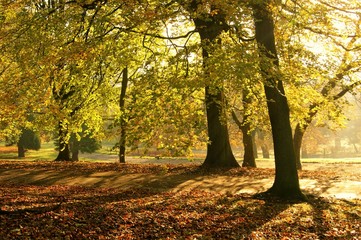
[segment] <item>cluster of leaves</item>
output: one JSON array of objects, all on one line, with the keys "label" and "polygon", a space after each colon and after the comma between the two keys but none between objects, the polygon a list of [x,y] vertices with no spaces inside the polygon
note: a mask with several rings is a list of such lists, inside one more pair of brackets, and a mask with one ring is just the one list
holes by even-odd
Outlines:
[{"label": "cluster of leaves", "polygon": [[[229,108],[236,109],[238,115],[252,116],[248,121],[252,128],[259,127],[267,129],[265,110],[265,102],[259,100],[262,91],[255,43],[252,39],[254,25],[251,9],[244,4],[236,4],[232,1],[203,1],[192,15],[185,11],[193,1],[152,1],[142,2],[130,0],[119,2],[95,1],[85,4],[78,1],[44,1],[36,2],[20,1],[3,3],[0,14],[0,33],[2,41],[0,47],[5,52],[0,59],[0,93],[1,97],[0,137],[20,134],[19,129],[25,126],[29,112],[42,113],[33,127],[52,129],[61,121],[65,132],[81,134],[81,126],[86,123],[98,138],[103,137],[103,117],[122,119],[127,123],[127,146],[136,147],[153,146],[168,151],[173,155],[189,153],[189,149],[197,144],[206,142],[202,88],[206,85],[224,86]],[[309,110],[322,113],[317,122],[324,124],[330,120],[342,125],[344,121],[342,110],[345,105],[343,101],[334,102],[335,94],[342,90],[358,86],[359,54],[358,1],[338,2],[307,1],[300,3],[287,1],[274,6],[276,33],[283,77],[291,94],[290,102],[294,122],[303,126],[310,114]],[[205,15],[213,16],[220,13],[213,8],[222,10],[230,30],[222,35],[222,43],[208,59],[210,80],[202,76],[201,46],[191,19]],[[126,66],[131,71],[125,107],[120,113],[117,107],[120,74]],[[322,42],[322,53],[308,47],[309,42]],[[249,95],[250,103],[245,104],[241,95]],[[327,88],[330,79],[339,81]],[[322,89],[327,89],[327,94],[321,94]]]},{"label": "cluster of leaves", "polygon": [[361,216],[360,200],[349,201],[318,198],[310,198],[309,202],[303,203],[283,203],[276,200],[270,200],[256,199],[246,195],[221,194],[199,191],[173,193],[169,192],[158,192],[143,188],[123,191],[114,189],[90,188],[71,186],[55,186],[47,187],[2,185],[1,192],[0,229],[4,238],[11,239],[23,238],[40,239],[77,239],[81,238],[88,239],[215,239],[333,239],[357,239],[361,233],[361,226],[359,220]]}]

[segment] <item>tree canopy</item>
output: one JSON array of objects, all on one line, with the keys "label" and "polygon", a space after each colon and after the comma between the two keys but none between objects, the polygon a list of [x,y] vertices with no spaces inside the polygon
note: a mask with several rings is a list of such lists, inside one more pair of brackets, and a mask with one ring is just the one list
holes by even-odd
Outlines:
[{"label": "tree canopy", "polygon": [[[252,1],[200,1],[194,0],[178,1],[112,1],[100,0],[84,1],[38,0],[22,1],[2,1],[0,11],[0,48],[3,54],[0,58],[0,138],[19,137],[22,129],[46,131],[55,131],[60,145],[58,160],[69,160],[69,141],[72,135],[81,140],[84,125],[94,138],[100,140],[108,135],[118,135],[119,146],[125,153],[125,147],[147,149],[151,147],[164,151],[170,155],[191,155],[194,148],[201,146],[208,148],[204,166],[213,168],[238,166],[231,147],[234,123],[243,133],[244,148],[253,146],[256,131],[272,130],[276,165],[287,167],[280,172],[290,171],[293,176],[285,178],[297,182],[297,172],[293,168],[295,158],[300,169],[300,150],[305,130],[312,124],[335,128],[345,123],[344,111],[349,101],[344,97],[349,93],[358,94],[360,82],[360,42],[361,5],[359,1]],[[249,147],[244,156],[244,166],[252,166],[254,158]],[[35,116],[30,124],[28,115]],[[281,156],[288,158],[280,161]]]}]

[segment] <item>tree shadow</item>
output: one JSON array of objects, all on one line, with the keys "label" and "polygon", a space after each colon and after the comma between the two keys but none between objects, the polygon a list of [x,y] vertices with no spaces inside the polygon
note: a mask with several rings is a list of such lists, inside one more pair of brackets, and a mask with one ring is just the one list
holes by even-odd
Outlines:
[{"label": "tree shadow", "polygon": [[[36,189],[32,191],[32,186],[23,193],[32,198],[31,203],[36,203],[39,199],[47,206],[26,207],[24,211],[20,209],[22,202],[14,203],[15,215],[25,214],[27,221],[24,226],[36,228],[34,219],[44,218],[44,221],[51,221],[56,224],[59,232],[66,232],[67,225],[82,226],[71,234],[75,238],[93,238],[97,235],[105,235],[114,232],[114,237],[127,232],[135,239],[183,238],[208,239],[273,239],[285,237],[291,237],[294,232],[304,232],[317,239],[331,239],[334,233],[335,224],[331,222],[327,215],[330,210],[334,214],[345,209],[337,209],[331,200],[308,195],[309,201],[305,205],[310,206],[313,210],[282,216],[290,208],[299,203],[269,198],[256,199],[250,194],[236,194],[232,192],[216,193],[221,185],[213,185],[214,189],[208,192],[197,187],[189,188],[182,185],[189,181],[199,182],[210,178],[202,172],[196,171],[191,173],[167,174],[161,175],[156,178],[151,177],[147,179],[134,177],[140,181],[147,180],[148,184],[122,189],[115,187],[108,188],[72,186],[53,186],[50,191]],[[360,213],[348,210],[343,212],[345,219],[351,219],[348,224],[350,228],[359,224]],[[103,181],[113,181],[115,177],[95,173],[95,177],[99,177]],[[351,239],[359,233],[356,228],[355,233],[350,232],[343,235]],[[64,199],[60,208],[52,209],[60,198]],[[354,201],[340,200],[345,205],[353,207]],[[299,224],[305,221],[304,217],[310,217],[309,226]],[[228,177],[223,174],[213,173],[213,177]],[[284,218],[290,218],[290,223],[286,222],[278,224]],[[45,179],[37,179],[37,184],[44,183]],[[14,186],[8,192],[15,192],[18,186]],[[90,228],[99,229],[91,234]],[[53,181],[57,182],[55,173]],[[230,185],[237,184],[231,181]],[[242,183],[236,186],[243,187]],[[68,173],[69,178],[73,173]],[[104,186],[102,181],[99,186]],[[94,177],[93,173],[87,173]],[[239,174],[240,179],[243,173]],[[96,228],[102,225],[101,229]]]}]

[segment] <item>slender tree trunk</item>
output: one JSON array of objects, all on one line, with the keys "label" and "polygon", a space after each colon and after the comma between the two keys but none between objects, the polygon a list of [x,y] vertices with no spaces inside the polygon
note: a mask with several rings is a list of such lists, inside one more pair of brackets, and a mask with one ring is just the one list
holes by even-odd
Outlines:
[{"label": "slender tree trunk", "polygon": [[18,158],[24,158],[25,156],[25,151],[26,151],[23,145],[19,143],[17,144],[18,150]]},{"label": "slender tree trunk", "polygon": [[297,169],[292,137],[292,133],[289,116],[289,109],[282,81],[278,79],[279,63],[276,49],[274,32],[273,17],[268,5],[268,1],[263,1],[253,6],[255,25],[256,39],[258,45],[261,61],[261,70],[265,79],[264,88],[266,96],[268,109],[271,125],[274,145],[275,161],[275,168],[276,172],[273,186],[266,192],[272,195],[282,198],[291,199],[303,199],[305,198],[300,189]]},{"label": "slender tree trunk", "polygon": [[[120,130],[119,149],[119,162],[121,163],[125,163],[126,140],[126,121],[125,116],[122,116],[120,120]],[[123,70],[123,74],[121,90],[119,102],[119,106],[121,113],[124,113],[125,107],[125,101],[126,91],[129,79],[128,78],[128,69],[126,66]]]},{"label": "slender tree trunk", "polygon": [[270,158],[269,149],[267,145],[265,144],[264,143],[261,147],[262,153],[262,157],[266,159],[269,159]]},{"label": "slender tree trunk", "polygon": [[334,150],[335,148],[335,154],[339,153],[342,149],[341,140],[341,138],[339,137],[335,137],[335,145]]},{"label": "slender tree trunk", "polygon": [[295,128],[293,141],[295,152],[296,161],[296,165],[298,170],[302,170],[301,156],[301,149],[303,137],[305,132],[305,128],[300,126],[300,124],[297,124],[296,128]]},{"label": "slender tree trunk", "polygon": [[356,144],[354,142],[353,144],[353,148],[354,146],[355,153],[359,153],[359,151]]},{"label": "slender tree trunk", "polygon": [[250,130],[249,126],[245,126],[242,128],[243,140],[244,148],[245,152],[244,153],[244,157],[242,165],[242,167],[257,167],[256,164],[254,153],[254,150],[252,136],[249,132]]},{"label": "slender tree trunk", "polygon": [[257,133],[258,133],[258,137],[261,141],[261,147],[262,153],[262,157],[267,159],[270,158],[269,152],[269,148],[266,142],[265,143],[265,138],[264,134],[261,129],[260,131],[258,128]]},{"label": "slender tree trunk", "polygon": [[67,134],[67,132],[66,127],[62,126],[62,122],[60,122],[59,125],[59,150],[58,155],[55,160],[56,161],[71,161],[70,153],[70,149],[69,144],[66,140],[65,138]]},{"label": "slender tree trunk", "polygon": [[197,16],[198,5],[199,1],[192,1],[192,3],[187,6],[196,16],[193,20],[201,38],[204,75],[208,78],[209,83],[205,88],[205,96],[206,108],[207,122],[209,141],[207,145],[207,155],[202,167],[211,168],[225,168],[240,167],[234,156],[230,144],[226,119],[225,104],[225,98],[222,88],[223,87],[211,82],[214,82],[209,73],[209,70],[212,66],[208,64],[209,54],[212,52],[213,44],[217,45],[222,43],[218,38],[223,31],[227,31],[229,27],[226,23],[225,18],[220,11],[215,11],[213,15],[210,14],[201,18]]},{"label": "slender tree trunk", "polygon": [[300,123],[297,124],[294,132],[293,141],[294,148],[295,152],[297,169],[300,170],[302,170],[301,156],[301,150],[303,138],[305,133],[307,129],[311,123],[314,116],[316,115],[317,111],[313,111],[312,109],[316,107],[314,105],[310,107],[309,112],[309,116],[305,119],[304,120],[302,127]]}]

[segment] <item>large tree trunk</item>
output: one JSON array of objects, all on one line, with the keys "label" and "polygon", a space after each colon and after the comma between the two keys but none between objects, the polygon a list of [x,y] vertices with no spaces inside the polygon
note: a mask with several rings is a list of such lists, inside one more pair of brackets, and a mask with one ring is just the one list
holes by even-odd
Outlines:
[{"label": "large tree trunk", "polygon": [[272,187],[266,192],[277,197],[289,199],[303,199],[305,198],[300,189],[292,138],[292,133],[289,116],[289,109],[282,81],[278,79],[279,64],[276,49],[274,33],[273,17],[268,5],[268,1],[253,5],[256,36],[256,40],[258,45],[261,61],[261,70],[265,79],[264,88],[266,96],[268,109],[271,125],[274,145],[275,163],[275,179]]},{"label": "large tree trunk", "polygon": [[227,124],[225,123],[222,103],[224,103],[224,99],[222,95],[222,91],[218,89],[217,94],[209,93],[209,87],[206,87],[207,124],[208,128],[209,143],[207,145],[207,155],[205,160],[202,166],[209,168],[221,168],[238,167],[239,165],[234,156],[230,145]]},{"label": "large tree trunk", "polygon": [[258,158],[258,152],[256,140],[256,132],[254,129],[251,133],[252,143],[253,148],[253,152],[254,158]]},{"label": "large tree trunk", "polygon": [[244,155],[243,160],[242,167],[256,167],[256,163],[254,153],[253,141],[252,136],[250,133],[250,125],[247,120],[245,115],[242,123],[236,115],[236,114],[233,110],[232,112],[232,117],[235,122],[241,131],[242,133],[244,149]]},{"label": "large tree trunk", "polygon": [[72,142],[71,149],[71,160],[74,161],[79,161],[79,156],[80,140],[79,142],[77,138],[76,140],[76,136]]},{"label": "large tree trunk", "polygon": [[[120,120],[120,130],[119,149],[119,162],[121,163],[125,163],[126,140],[126,121],[125,116],[122,116]],[[125,107],[125,101],[126,91],[128,83],[128,69],[126,66],[123,70],[123,74],[121,90],[119,102],[119,107],[121,112],[124,113]]]},{"label": "large tree trunk", "polygon": [[196,16],[193,20],[201,38],[204,75],[209,78],[209,83],[205,88],[205,96],[206,108],[207,122],[209,141],[207,145],[207,155],[202,167],[211,168],[225,168],[240,167],[234,156],[230,144],[226,119],[225,104],[225,99],[222,87],[217,84],[214,84],[209,73],[209,69],[213,67],[208,64],[209,54],[212,52],[213,44],[221,44],[218,38],[222,32],[228,30],[224,15],[219,11],[214,11],[215,14],[209,14],[206,16],[197,17],[197,13],[199,1],[194,1],[189,5],[187,6],[190,10]]},{"label": "large tree trunk", "polygon": [[250,94],[248,90],[247,89],[243,89],[242,94],[242,100],[244,107],[244,111],[243,120],[239,127],[241,130],[243,135],[244,153],[244,157],[242,165],[242,167],[256,167],[255,154],[255,152],[254,137],[252,136],[250,118],[250,113],[248,113],[247,109],[248,109],[250,104],[251,104]]},{"label": "large tree trunk", "polygon": [[69,144],[66,140],[67,130],[66,131],[67,127],[65,125],[64,127],[61,121],[59,124],[59,150],[58,155],[55,160],[56,161],[71,161],[70,153],[70,149]]},{"label": "large tree trunk", "polygon": [[71,161],[70,152],[69,144],[67,143],[60,143],[59,146],[59,151],[58,155],[55,160],[56,161]]},{"label": "large tree trunk", "polygon": [[18,152],[18,158],[24,158],[25,156],[25,151],[26,151],[23,145],[19,143],[17,144]]}]

